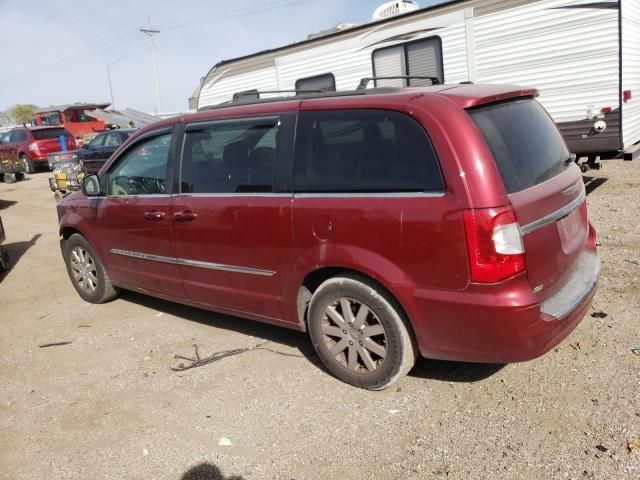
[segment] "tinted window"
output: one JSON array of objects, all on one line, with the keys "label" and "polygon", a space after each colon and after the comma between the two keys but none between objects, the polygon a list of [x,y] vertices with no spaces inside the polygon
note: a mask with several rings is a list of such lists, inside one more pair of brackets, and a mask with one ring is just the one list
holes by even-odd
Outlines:
[{"label": "tinted window", "polygon": [[520,191],[541,183],[555,176],[567,168],[566,160],[569,154],[563,139],[548,114],[536,100],[528,99],[493,105],[468,112],[482,132],[496,161],[508,193]]},{"label": "tinted window", "polygon": [[[306,78],[300,79],[295,82],[295,90],[312,91],[336,91],[335,79],[333,74],[330,73]],[[300,93],[304,95],[304,92]]]},{"label": "tinted window", "polygon": [[47,129],[33,130],[31,132],[35,140],[49,139],[53,138],[57,138],[62,135],[67,136],[72,136],[69,132],[63,128],[45,128]]},{"label": "tinted window", "polygon": [[183,149],[181,173],[181,191],[185,193],[221,193],[272,192],[274,162],[278,148],[279,120],[275,117],[219,122],[200,127],[192,127],[186,132]]},{"label": "tinted window", "polygon": [[15,143],[21,141],[20,139],[20,135],[21,131],[19,130],[13,130],[10,134],[10,143]]},{"label": "tinted window", "polygon": [[123,155],[114,169],[108,173],[108,195],[166,194],[166,183],[167,165],[171,134],[165,134],[140,141]]},{"label": "tinted window", "polygon": [[350,110],[346,111],[329,111],[301,112],[299,120],[295,159],[295,190],[301,192],[394,192],[417,191],[441,191],[444,187],[435,152],[423,128],[413,119],[397,112],[374,110]]}]

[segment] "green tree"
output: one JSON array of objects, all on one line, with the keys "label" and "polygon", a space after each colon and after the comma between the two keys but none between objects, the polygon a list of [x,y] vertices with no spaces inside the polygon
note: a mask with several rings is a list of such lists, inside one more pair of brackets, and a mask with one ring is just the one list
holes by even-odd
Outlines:
[{"label": "green tree", "polygon": [[25,124],[30,122],[35,116],[34,111],[35,106],[28,104],[17,104],[9,109],[8,113],[12,120],[17,124]]}]

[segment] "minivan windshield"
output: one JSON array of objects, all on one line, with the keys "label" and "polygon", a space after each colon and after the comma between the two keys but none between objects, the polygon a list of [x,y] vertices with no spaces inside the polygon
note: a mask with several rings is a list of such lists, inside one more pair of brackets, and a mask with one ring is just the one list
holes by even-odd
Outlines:
[{"label": "minivan windshield", "polygon": [[550,117],[541,105],[532,98],[496,104],[471,110],[468,112],[481,131],[495,159],[508,193],[514,193],[534,186],[556,176],[567,168],[569,153],[561,135]]}]

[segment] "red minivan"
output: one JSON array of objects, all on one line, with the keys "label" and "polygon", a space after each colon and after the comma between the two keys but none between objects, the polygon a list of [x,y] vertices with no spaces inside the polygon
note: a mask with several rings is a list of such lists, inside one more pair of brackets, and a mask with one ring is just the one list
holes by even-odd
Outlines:
[{"label": "red minivan", "polygon": [[562,341],[583,318],[593,297],[599,274],[596,233],[588,221],[583,180],[551,118],[535,99],[537,90],[511,86],[473,85],[436,85],[418,88],[365,90],[257,101],[250,104],[232,104],[155,123],[139,131],[118,149],[98,174],[85,177],[83,191],[72,194],[58,205],[62,253],[73,285],[84,300],[98,304],[115,298],[120,289],[128,289],[199,307],[308,332],[319,357],[334,376],[359,388],[385,389],[410,370],[419,354],[430,358],[479,362],[518,362],[538,357]]},{"label": "red minivan", "polygon": [[28,173],[33,173],[37,167],[48,167],[48,154],[58,152],[63,150],[60,137],[64,137],[65,146],[66,150],[75,150],[76,146],[74,137],[65,129],[61,127],[17,127],[4,135],[0,140],[0,156],[15,162],[20,162],[24,170]]}]

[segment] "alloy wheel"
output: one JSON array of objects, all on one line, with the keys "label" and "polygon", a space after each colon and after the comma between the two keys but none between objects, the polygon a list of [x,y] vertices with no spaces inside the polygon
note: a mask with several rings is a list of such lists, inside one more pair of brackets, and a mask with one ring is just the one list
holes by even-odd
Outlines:
[{"label": "alloy wheel", "polygon": [[330,354],[343,366],[356,373],[369,373],[381,367],[387,356],[387,339],[385,329],[378,318],[369,307],[360,301],[351,298],[341,297],[329,304],[324,311],[321,328],[322,335]]},{"label": "alloy wheel", "polygon": [[75,246],[71,251],[70,258],[70,266],[75,281],[81,289],[88,293],[93,293],[98,286],[97,269],[93,259],[87,250],[79,246]]}]

